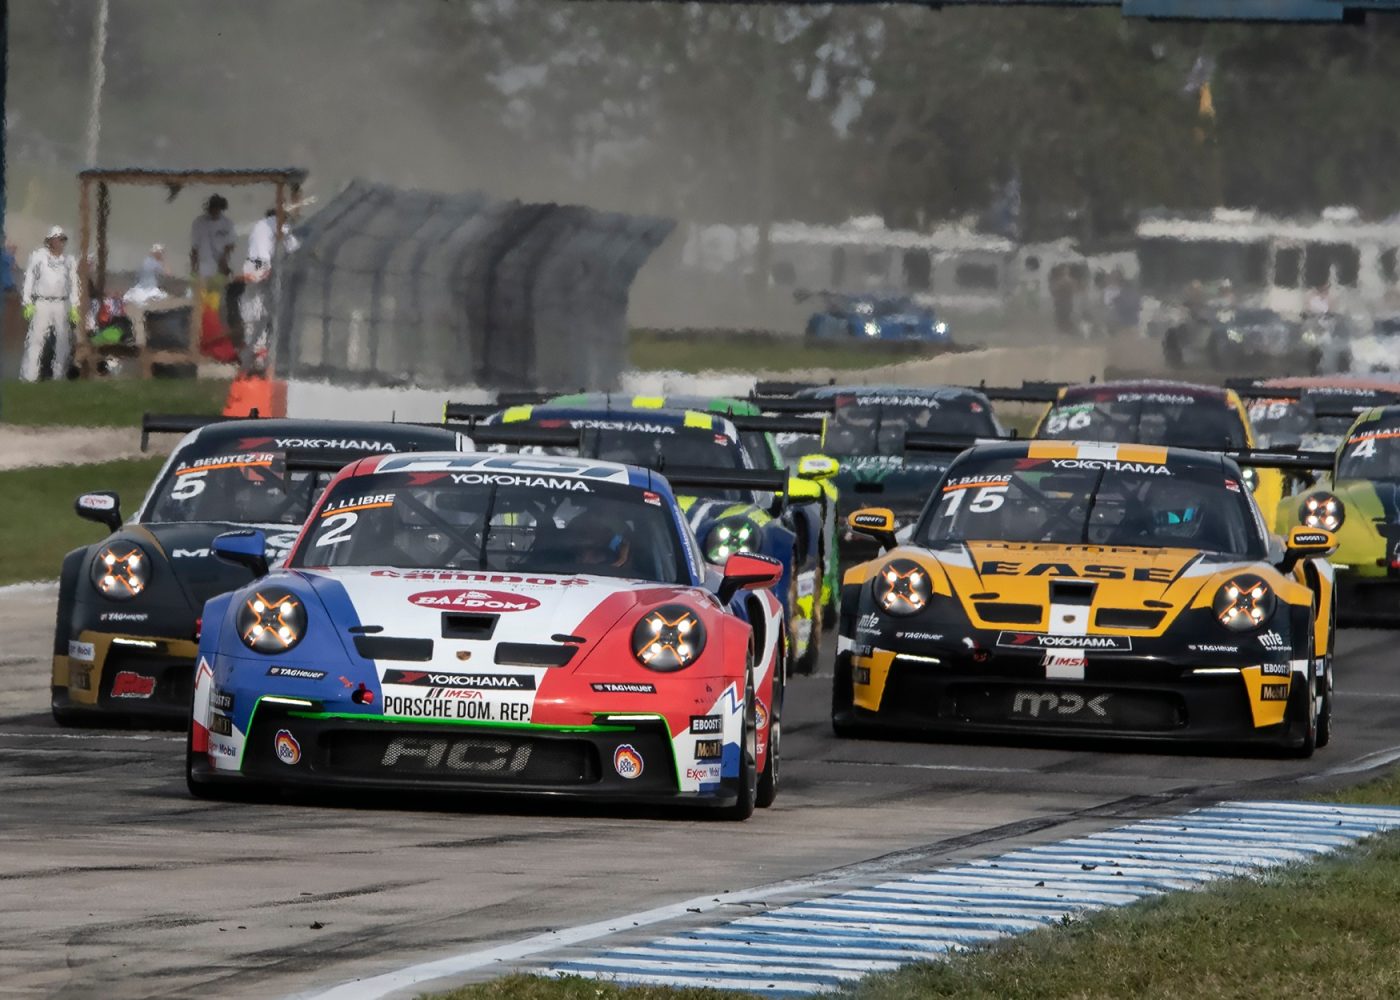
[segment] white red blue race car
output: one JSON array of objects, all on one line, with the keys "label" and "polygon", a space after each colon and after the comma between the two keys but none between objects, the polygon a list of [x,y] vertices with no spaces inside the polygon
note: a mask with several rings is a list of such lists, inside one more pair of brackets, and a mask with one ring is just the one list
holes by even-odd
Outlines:
[{"label": "white red blue race car", "polygon": [[[733,555],[721,573],[706,566],[669,481],[655,472],[610,462],[520,455],[442,453],[366,458],[343,469],[324,491],[282,567],[268,574],[259,531],[230,532],[214,540],[218,555],[254,568],[255,582],[208,601],[203,614],[186,772],[193,794],[214,797],[246,787],[305,786],[573,795],[612,800],[710,804],[741,820],[776,797],[787,652],[781,605],[769,590],[783,572],[777,561],[749,553]],[[752,470],[716,470],[729,486],[773,488]]]}]

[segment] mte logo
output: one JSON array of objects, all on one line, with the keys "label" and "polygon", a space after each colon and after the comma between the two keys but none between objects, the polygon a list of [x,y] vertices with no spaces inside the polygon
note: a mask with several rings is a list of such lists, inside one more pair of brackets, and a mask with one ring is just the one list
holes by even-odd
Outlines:
[{"label": "mte logo", "polygon": [[1105,693],[1091,698],[1072,692],[1019,691],[1014,696],[1012,714],[1038,719],[1049,716],[1072,717],[1088,713],[1085,720],[1108,719],[1106,705],[1113,695]]}]

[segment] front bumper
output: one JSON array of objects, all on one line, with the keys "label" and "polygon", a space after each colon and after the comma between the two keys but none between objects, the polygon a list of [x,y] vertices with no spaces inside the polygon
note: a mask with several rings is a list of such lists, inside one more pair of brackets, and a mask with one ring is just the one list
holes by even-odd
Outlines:
[{"label": "front bumper", "polygon": [[80,715],[99,721],[106,718],[162,727],[182,728],[188,723],[197,646],[192,640],[83,631],[69,646],[69,655],[54,657],[52,681],[52,706],[69,715]]},{"label": "front bumper", "polygon": [[206,753],[193,754],[190,779],[203,783],[257,784],[292,788],[348,789],[569,797],[602,802],[691,804],[722,807],[735,804],[737,791],[719,780],[696,791],[681,791],[672,740],[664,720],[657,718],[575,727],[385,720],[373,717],[289,710],[263,701],[252,718],[238,769],[213,768]]},{"label": "front bumper", "polygon": [[849,664],[838,663],[837,677],[851,677],[853,697],[848,721],[857,725],[908,732],[977,733],[1209,743],[1261,742],[1276,745],[1292,738],[1288,706],[1306,695],[1308,661],[1279,661],[1227,667],[1206,657],[1176,658],[1142,655],[1091,655],[1080,677],[1049,677],[1040,657],[991,653],[980,663],[962,651],[920,652],[911,657],[877,649],[865,657],[843,652]]}]

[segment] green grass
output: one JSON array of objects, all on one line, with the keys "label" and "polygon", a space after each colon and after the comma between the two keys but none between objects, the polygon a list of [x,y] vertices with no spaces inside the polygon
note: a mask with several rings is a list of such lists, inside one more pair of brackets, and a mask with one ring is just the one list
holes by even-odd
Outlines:
[{"label": "green grass", "polygon": [[72,500],[81,492],[108,488],[120,492],[124,516],[134,509],[144,495],[164,459],[155,457],[90,465],[33,468],[0,472],[0,547],[5,556],[0,562],[0,584],[58,578],[62,557],[72,549],[103,537],[107,532],[101,525],[81,519],[72,510]]},{"label": "green grass", "polygon": [[781,337],[770,334],[721,331],[701,332],[684,336],[658,334],[654,331],[634,330],[631,335],[630,364],[637,369],[694,372],[714,370],[742,372],[799,370],[813,368],[826,368],[856,370],[936,356],[945,351],[928,351],[902,345],[840,344],[809,346],[799,337]]},{"label": "green grass", "polygon": [[0,421],[7,424],[30,425],[107,426],[139,427],[142,414],[148,412],[215,414],[221,412],[229,387],[228,380],[180,379],[92,379],[73,381],[29,383],[8,380],[0,384]]}]

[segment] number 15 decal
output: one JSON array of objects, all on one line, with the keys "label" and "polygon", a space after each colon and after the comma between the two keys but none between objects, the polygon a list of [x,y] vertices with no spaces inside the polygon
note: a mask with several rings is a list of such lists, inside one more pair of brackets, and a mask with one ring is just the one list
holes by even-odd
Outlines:
[{"label": "number 15 decal", "polygon": [[[968,505],[969,512],[978,514],[994,512],[1004,504],[1007,485],[981,487],[977,490],[973,499]],[[954,516],[961,506],[963,496],[971,490],[957,490],[951,497],[943,516]]]}]

